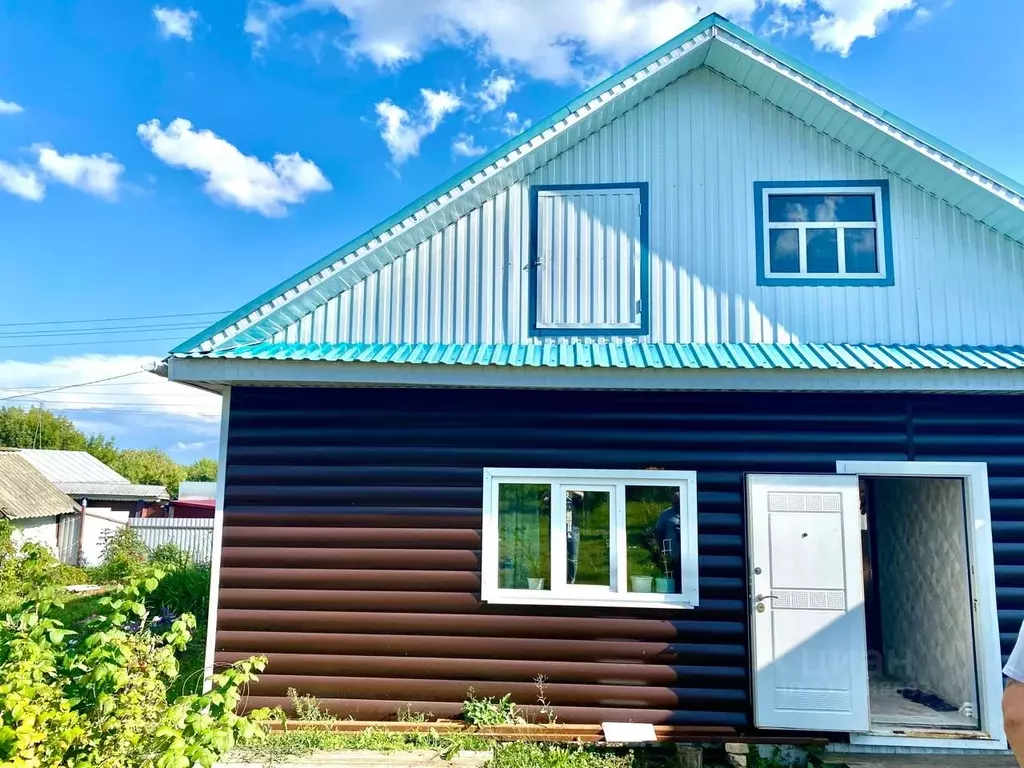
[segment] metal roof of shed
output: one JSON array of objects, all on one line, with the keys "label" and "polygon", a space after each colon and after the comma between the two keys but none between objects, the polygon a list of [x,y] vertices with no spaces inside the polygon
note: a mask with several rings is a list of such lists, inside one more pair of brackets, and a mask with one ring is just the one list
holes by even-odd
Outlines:
[{"label": "metal roof of shed", "polygon": [[17,452],[0,452],[0,516],[15,520],[62,516],[80,511],[81,507],[74,501],[55,487],[39,470]]},{"label": "metal roof of shed", "polygon": [[94,500],[155,501],[164,501],[170,498],[165,486],[156,485],[136,484],[128,482],[56,482],[55,485],[66,494],[75,498],[86,498]]},{"label": "metal roof of shed", "polygon": [[43,449],[22,449],[17,452],[33,465],[51,482],[102,482],[129,483],[130,481],[92,455],[84,451],[53,450]]},{"label": "metal roof of shed", "polygon": [[599,84],[374,227],[172,350],[176,353],[207,352],[223,345],[267,341],[277,330],[359,282],[418,243],[429,233],[451,222],[665,86],[698,67],[705,66],[770,101],[811,126],[885,167],[891,172],[928,191],[1009,238],[1024,243],[1024,186],[931,136],[799,62],[714,13],[686,31]]}]

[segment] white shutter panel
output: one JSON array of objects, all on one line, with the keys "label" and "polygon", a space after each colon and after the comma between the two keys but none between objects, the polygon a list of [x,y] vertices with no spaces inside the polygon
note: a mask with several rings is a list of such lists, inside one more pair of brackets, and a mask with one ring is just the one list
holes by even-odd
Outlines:
[{"label": "white shutter panel", "polygon": [[752,632],[755,723],[757,727],[846,732],[867,732],[870,721],[858,479],[851,476],[751,475],[747,476],[747,505],[752,595]]},{"label": "white shutter panel", "polygon": [[538,328],[549,329],[629,330],[640,327],[641,198],[639,188],[584,188],[578,189],[539,190],[537,199],[536,288],[536,319]]}]

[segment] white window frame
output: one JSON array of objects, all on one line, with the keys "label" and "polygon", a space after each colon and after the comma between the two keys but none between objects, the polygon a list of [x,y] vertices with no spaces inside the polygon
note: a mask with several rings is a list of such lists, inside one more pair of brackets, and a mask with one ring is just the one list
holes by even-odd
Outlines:
[{"label": "white window frame", "polygon": [[[809,184],[806,186],[791,186],[765,187],[761,189],[761,221],[763,269],[765,277],[774,280],[792,280],[796,282],[823,283],[832,280],[841,280],[845,283],[872,282],[888,278],[888,260],[886,237],[887,225],[883,200],[883,190],[881,186],[825,186]],[[874,198],[875,221],[855,222],[770,222],[769,203],[772,196],[796,196],[800,195],[850,195],[863,196],[870,195]],[[844,233],[845,229],[875,229],[877,271],[869,273],[850,273],[846,271],[846,250]],[[813,229],[837,229],[838,272],[820,273],[807,272],[807,232]],[[799,272],[774,272],[771,268],[770,237],[773,230],[798,230]]]},{"label": "white window frame", "polygon": [[[484,468],[483,484],[482,551],[481,597],[484,602],[499,604],[622,607],[692,608],[699,604],[696,475],[694,471],[541,469]],[[680,531],[681,583],[675,594],[629,592],[626,555],[625,486],[678,486],[680,494]],[[498,491],[501,484],[549,484],[552,488],[550,586],[545,590],[499,588],[499,519]],[[566,584],[565,512],[564,504],[555,503],[561,486],[571,486],[571,490],[611,491],[610,529],[613,533],[610,549],[611,587]]]}]

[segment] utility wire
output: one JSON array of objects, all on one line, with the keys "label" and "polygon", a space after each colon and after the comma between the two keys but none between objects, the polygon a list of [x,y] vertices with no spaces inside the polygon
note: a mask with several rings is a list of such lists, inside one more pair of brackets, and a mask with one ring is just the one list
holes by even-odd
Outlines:
[{"label": "utility wire", "polygon": [[181,341],[180,335],[173,337],[165,337],[134,339],[94,340],[70,342],[14,345],[0,345],[0,349],[39,348],[72,346],[85,344],[100,345],[106,346],[118,344],[130,344],[152,342]]},{"label": "utility wire", "polygon": [[191,323],[171,325],[153,325],[110,327],[87,329],[31,331],[0,332],[0,339],[8,338],[70,337],[88,335],[103,335],[114,334],[195,329],[203,324]]},{"label": "utility wire", "polygon": [[223,316],[229,313],[226,311],[209,311],[211,312],[187,313],[162,315],[107,318],[71,320],[40,321],[12,323],[0,323],[0,327],[23,327],[28,326],[51,325],[85,324],[90,323],[161,319],[208,316],[213,315]]},{"label": "utility wire", "polygon": [[[139,370],[86,382],[55,387],[31,393],[33,396],[75,388],[124,378],[145,373],[151,373],[151,371],[143,370]],[[0,398],[0,401],[19,399],[23,399],[23,395],[14,395]]]}]

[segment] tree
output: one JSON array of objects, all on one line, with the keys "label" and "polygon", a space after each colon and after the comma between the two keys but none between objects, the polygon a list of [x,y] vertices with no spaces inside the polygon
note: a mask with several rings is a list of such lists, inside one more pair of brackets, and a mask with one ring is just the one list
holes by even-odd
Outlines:
[{"label": "tree", "polygon": [[189,481],[200,481],[215,482],[217,478],[218,465],[216,460],[207,457],[199,459],[186,468],[186,475],[185,479]]},{"label": "tree", "polygon": [[40,406],[34,406],[27,410],[20,407],[7,407],[0,409],[0,446],[16,448],[34,448],[72,450],[86,450],[87,437],[68,418],[56,415]]},{"label": "tree", "polygon": [[173,499],[177,496],[178,486],[186,478],[186,470],[172,459],[164,452],[157,449],[140,450],[134,449],[121,450],[111,467],[134,483],[160,485],[165,486]]}]

